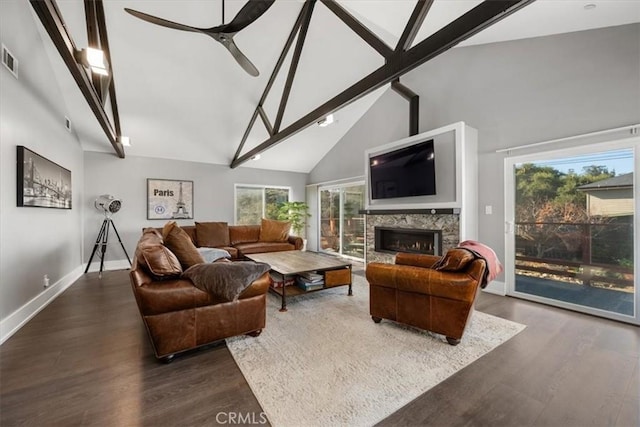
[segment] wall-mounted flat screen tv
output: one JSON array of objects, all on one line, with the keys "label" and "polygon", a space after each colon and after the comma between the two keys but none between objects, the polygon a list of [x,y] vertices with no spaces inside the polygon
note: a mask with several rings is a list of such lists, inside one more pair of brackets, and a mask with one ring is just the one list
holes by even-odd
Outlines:
[{"label": "wall-mounted flat screen tv", "polygon": [[428,140],[379,155],[369,156],[369,178],[371,195],[371,199],[380,199],[432,195],[436,195],[435,176],[435,156],[433,140]]}]

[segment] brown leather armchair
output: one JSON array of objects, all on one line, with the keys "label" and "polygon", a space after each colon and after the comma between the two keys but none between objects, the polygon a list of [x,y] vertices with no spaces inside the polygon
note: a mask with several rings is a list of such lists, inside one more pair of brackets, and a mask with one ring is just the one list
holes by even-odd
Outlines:
[{"label": "brown leather armchair", "polygon": [[[450,345],[457,345],[462,337],[486,268],[485,260],[475,257],[465,249],[452,249],[444,258],[436,256],[402,253],[397,253],[395,264],[369,263],[366,269],[366,277],[370,285],[370,313],[374,322],[379,323],[382,318],[443,334]],[[433,268],[439,265],[439,270]]]}]

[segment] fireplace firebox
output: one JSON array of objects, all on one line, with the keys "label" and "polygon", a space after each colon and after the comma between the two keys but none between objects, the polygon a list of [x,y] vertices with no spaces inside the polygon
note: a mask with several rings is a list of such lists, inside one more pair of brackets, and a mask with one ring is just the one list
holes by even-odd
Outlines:
[{"label": "fireplace firebox", "polygon": [[379,252],[392,253],[402,252],[434,255],[441,256],[442,238],[442,232],[438,230],[410,229],[403,228],[375,227],[375,238],[374,242],[375,246],[375,251]]}]

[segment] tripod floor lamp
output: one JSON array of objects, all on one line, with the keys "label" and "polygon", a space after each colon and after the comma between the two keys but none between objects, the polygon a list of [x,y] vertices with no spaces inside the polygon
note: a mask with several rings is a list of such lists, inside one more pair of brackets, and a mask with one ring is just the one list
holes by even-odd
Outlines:
[{"label": "tripod floor lamp", "polygon": [[132,264],[128,254],[123,244],[114,222],[111,217],[111,216],[119,211],[122,204],[120,200],[111,195],[101,195],[96,200],[94,204],[97,209],[104,213],[104,218],[93,249],[85,270],[85,275],[88,271],[94,257],[100,247],[100,254],[99,252],[100,262],[99,277],[101,277],[104,266],[105,255],[108,244],[110,229],[113,229],[117,237],[118,241],[124,252],[130,265]]}]

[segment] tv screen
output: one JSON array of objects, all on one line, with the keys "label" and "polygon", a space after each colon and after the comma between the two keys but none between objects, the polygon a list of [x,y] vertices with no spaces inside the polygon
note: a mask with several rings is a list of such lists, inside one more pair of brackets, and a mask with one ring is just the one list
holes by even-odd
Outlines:
[{"label": "tv screen", "polygon": [[372,199],[380,199],[432,195],[436,195],[435,182],[435,157],[433,140],[428,140],[410,146],[375,156],[369,157],[371,195]]}]

